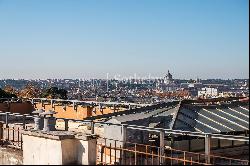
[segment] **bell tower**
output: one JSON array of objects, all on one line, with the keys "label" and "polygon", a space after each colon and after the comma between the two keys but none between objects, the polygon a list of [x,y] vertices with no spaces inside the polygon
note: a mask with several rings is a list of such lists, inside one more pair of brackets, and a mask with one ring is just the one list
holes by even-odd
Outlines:
[{"label": "bell tower", "polygon": [[168,69],[168,72],[165,77],[164,79],[164,83],[167,84],[169,84],[173,82],[173,77],[171,73],[170,73]]}]

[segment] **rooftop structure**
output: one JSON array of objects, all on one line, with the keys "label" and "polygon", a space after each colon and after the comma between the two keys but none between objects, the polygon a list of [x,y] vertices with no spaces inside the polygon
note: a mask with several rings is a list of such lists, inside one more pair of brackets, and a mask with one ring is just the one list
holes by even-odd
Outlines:
[{"label": "rooftop structure", "polygon": [[207,104],[194,104],[196,103],[188,104],[183,104],[179,110],[174,125],[172,129],[190,131],[196,131],[206,133],[214,133],[243,132],[249,129],[249,102],[236,102],[224,103],[218,103],[206,105]]},{"label": "rooftop structure", "polygon": [[[244,165],[248,164],[249,134],[249,127],[245,124],[249,124],[249,99],[229,98],[222,98],[218,99],[192,100],[175,101],[126,110],[122,112],[113,112],[109,114],[100,115],[81,120],[60,118],[54,117],[52,121],[43,116],[38,117],[43,121],[44,128],[34,126],[34,119],[38,126],[42,124],[37,119],[38,115],[25,115],[1,112],[0,116],[3,117],[1,122],[3,130],[0,130],[2,143],[5,147],[18,147],[23,153],[24,160],[19,159],[19,163],[30,164],[39,164],[43,163],[50,164],[105,164],[114,165],[127,164],[132,165],[139,164],[146,165],[154,163],[158,165],[195,164],[239,164]],[[208,119],[208,115],[201,111],[204,109],[211,110],[214,114],[218,114],[217,118]],[[44,111],[37,111],[34,113],[38,114]],[[56,113],[46,109],[47,112]],[[46,130],[46,126],[52,129]],[[230,120],[235,123],[229,123]]]},{"label": "rooftop structure", "polygon": [[[113,114],[110,121],[109,119],[108,122],[112,122],[127,123],[132,124],[139,120],[144,121],[144,125],[149,126],[150,124],[150,120],[145,124],[147,119],[151,119],[152,122],[155,117],[164,117],[166,118],[158,118],[158,124],[164,124],[162,127],[169,129],[199,132],[208,133],[214,133],[243,132],[249,129],[249,102],[245,101],[224,101],[216,102],[216,98],[215,100],[209,100],[215,102],[209,103],[210,102],[202,103],[194,101],[185,100],[179,103],[174,101],[172,105],[166,105],[162,107],[155,107],[151,111],[149,107],[146,111],[136,113],[132,113],[125,115],[120,114],[119,116]],[[167,121],[169,123],[166,123],[166,119],[172,119]],[[126,114],[126,112],[123,113]]]}]

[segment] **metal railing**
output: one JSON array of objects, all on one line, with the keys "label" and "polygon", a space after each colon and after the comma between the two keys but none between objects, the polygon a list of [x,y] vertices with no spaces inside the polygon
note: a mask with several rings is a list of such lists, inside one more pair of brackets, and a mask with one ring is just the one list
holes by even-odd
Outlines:
[{"label": "metal railing", "polygon": [[116,105],[133,106],[137,106],[141,107],[150,106],[153,104],[141,104],[137,103],[119,102],[106,102],[90,101],[72,100],[57,99],[39,98],[0,98],[0,100],[9,102],[20,101],[30,101],[32,104],[36,102],[42,103],[43,102],[51,102],[49,103],[60,102],[76,104],[96,105],[97,106],[101,104],[102,105]]},{"label": "metal railing", "polygon": [[18,149],[22,150],[22,143],[23,145],[22,137],[22,132],[23,128],[21,127],[12,126],[1,125],[0,132],[0,136],[1,146],[4,147],[4,146],[7,147],[11,148]]},{"label": "metal railing", "polygon": [[249,160],[243,160],[213,155],[210,155],[211,160],[212,161],[208,162],[208,156],[203,153],[197,153],[179,150],[164,147],[164,148],[159,147],[150,145],[134,143],[130,142],[125,142],[104,138],[99,138],[97,145],[97,164],[100,165],[249,165]]},{"label": "metal railing", "polygon": [[[185,136],[189,136],[205,138],[208,134],[209,135],[214,139],[221,139],[225,140],[238,141],[249,142],[249,137],[245,136],[230,135],[220,134],[205,133],[199,132],[195,132],[179,130],[175,130],[160,128],[149,127],[143,126],[133,125],[121,124],[117,124],[99,121],[89,120],[78,120],[67,118],[56,118],[56,120],[62,120],[66,122],[65,125],[65,129],[69,129],[68,124],[69,121],[83,123],[83,124],[87,124],[92,127],[92,134],[94,134],[95,133],[94,128],[101,125],[108,125],[124,127],[128,129],[155,132],[162,133],[162,132],[167,135]],[[19,120],[22,124],[25,128],[26,121],[28,120],[32,120],[37,116],[27,114],[23,114],[6,112],[1,112],[0,110],[0,116],[5,116],[4,121],[5,125],[9,123],[9,118],[12,116],[21,118]]]},{"label": "metal railing", "polygon": [[[206,138],[210,135],[210,138],[239,141],[249,142],[249,137],[243,136],[216,134],[195,132],[176,130],[172,130],[160,128],[147,127],[143,126],[120,124],[116,124],[104,122],[98,122],[91,120],[80,120],[60,118],[55,118],[58,120],[63,120],[65,125],[63,130],[69,130],[69,121],[79,122],[91,127],[91,134],[95,134],[95,128],[106,125],[119,126],[127,129],[154,132],[160,133],[160,147],[149,145],[144,145],[136,143],[128,142],[125,137],[122,141],[113,140],[115,145],[109,145],[99,141],[98,144],[103,149],[102,155],[105,156],[102,160],[97,159],[99,164],[109,164],[115,161],[113,164],[122,163],[124,159],[127,164],[137,164],[142,163],[146,165],[151,163],[155,164],[159,162],[162,164],[162,162],[169,164],[202,164],[207,165],[205,164],[211,163],[216,164],[222,162],[228,164],[233,164],[237,163],[244,164],[249,162],[246,160],[240,160],[223,157],[191,152],[184,151],[173,149],[166,149],[164,145],[164,140],[165,136],[186,136]],[[23,115],[16,113],[0,112],[0,116],[3,122],[1,134],[1,143],[6,146],[13,147],[18,149],[22,149],[22,137],[21,130],[27,129],[27,122],[32,121],[35,116],[31,115]],[[107,156],[108,151],[116,156],[108,156],[111,157],[110,163],[104,160]],[[19,128],[12,127],[10,121],[17,122],[18,119],[19,123]],[[117,155],[117,151],[124,153],[118,162],[118,163],[115,158],[122,155]],[[210,162],[205,162],[208,158],[209,156]],[[103,138],[103,140],[108,140],[107,138]]]}]

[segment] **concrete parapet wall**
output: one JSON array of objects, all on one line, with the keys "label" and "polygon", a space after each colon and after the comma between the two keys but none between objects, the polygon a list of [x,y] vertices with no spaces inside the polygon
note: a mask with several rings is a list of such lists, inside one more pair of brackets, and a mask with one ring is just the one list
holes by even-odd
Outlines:
[{"label": "concrete parapet wall", "polygon": [[[74,155],[75,157],[74,151],[71,145],[72,145],[74,140],[69,139],[63,140],[55,140],[39,137],[32,137],[27,135],[23,135],[24,146],[23,147],[24,164],[30,165],[34,164],[35,165],[39,164],[44,165],[57,165],[70,164],[74,164],[75,160]],[[31,157],[26,157],[29,156]]]},{"label": "concrete parapet wall", "polygon": [[96,161],[96,139],[88,136],[77,136],[73,134],[75,133],[69,132],[65,132],[55,131],[49,132],[43,133],[45,132],[29,131],[25,131],[23,135],[23,154],[24,158],[23,163],[26,165],[71,165],[75,164],[80,165],[95,165]]},{"label": "concrete parapet wall", "polygon": [[77,164],[80,165],[95,165],[96,163],[96,141],[97,140],[93,139],[88,141],[84,140],[78,140],[77,143]]},{"label": "concrete parapet wall", "polygon": [[9,103],[0,103],[0,111],[5,112],[17,113],[24,114],[30,114],[33,110],[34,108],[30,102],[20,102],[22,103],[15,102],[11,102]]},{"label": "concrete parapet wall", "polygon": [[[71,119],[82,120],[88,117],[100,115],[112,113],[115,111],[111,108],[107,107],[105,107],[101,109],[97,106],[98,107],[84,106],[85,107],[78,105],[78,106],[76,105],[74,109],[73,105],[68,104],[66,105],[60,104],[62,105],[56,104],[54,104],[52,108],[52,106],[51,103],[43,103],[45,104],[40,103],[36,103],[35,105],[36,109],[54,110],[58,113],[55,116],[55,117],[60,118],[67,118]],[[121,108],[117,108],[116,112],[117,111],[122,111],[125,109]]]}]

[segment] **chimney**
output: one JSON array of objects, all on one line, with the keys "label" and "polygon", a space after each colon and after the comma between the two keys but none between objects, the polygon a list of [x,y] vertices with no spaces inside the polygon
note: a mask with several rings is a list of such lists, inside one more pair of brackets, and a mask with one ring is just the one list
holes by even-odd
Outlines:
[{"label": "chimney", "polygon": [[34,130],[42,130],[44,125],[44,120],[42,115],[40,115],[46,111],[42,109],[39,110],[33,111],[32,114],[35,114],[34,121],[35,125]]},{"label": "chimney", "polygon": [[57,129],[55,128],[56,122],[56,118],[52,116],[55,114],[56,114],[56,112],[51,110],[48,111],[44,111],[46,112],[39,114],[43,116],[44,116],[44,126],[43,131],[47,132],[50,131],[54,131]]}]

